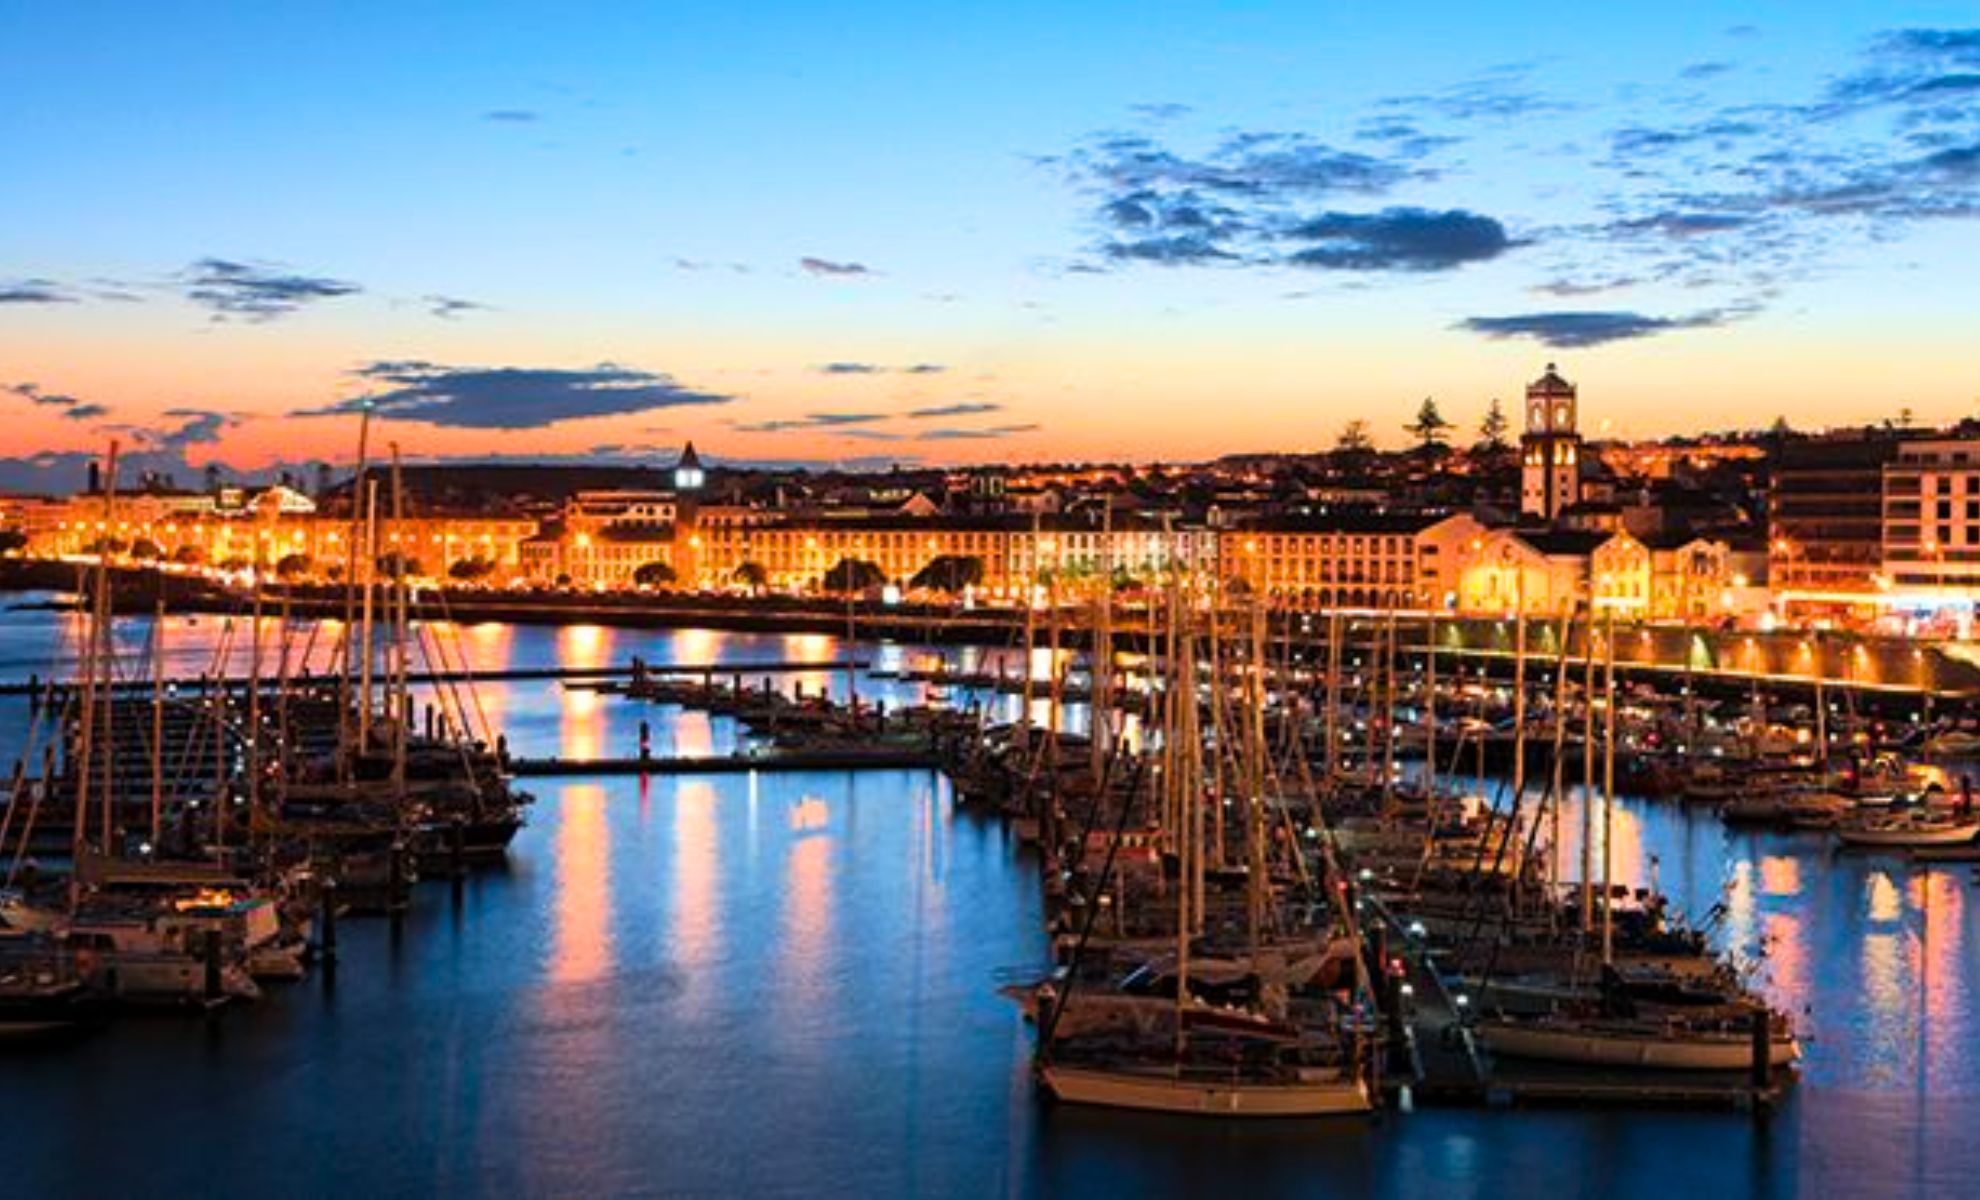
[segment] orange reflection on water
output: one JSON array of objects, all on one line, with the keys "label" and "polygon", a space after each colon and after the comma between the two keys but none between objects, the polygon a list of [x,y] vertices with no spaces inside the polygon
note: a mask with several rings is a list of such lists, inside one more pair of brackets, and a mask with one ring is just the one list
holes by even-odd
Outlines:
[{"label": "orange reflection on water", "polygon": [[515,638],[515,626],[493,622],[481,622],[464,628],[460,641],[460,649],[475,670],[502,670],[513,665]]},{"label": "orange reflection on water", "polygon": [[682,664],[699,665],[714,664],[722,659],[722,647],[727,635],[717,631],[704,629],[683,629],[675,632],[672,638],[675,661]]},{"label": "orange reflection on water", "polygon": [[599,693],[589,688],[560,687],[560,735],[561,753],[569,759],[599,758],[606,720]]},{"label": "orange reflection on water", "polygon": [[611,649],[609,630],[602,626],[586,624],[560,626],[557,636],[556,663],[565,668],[596,669],[609,665]]},{"label": "orange reflection on water", "polygon": [[1798,859],[1780,855],[1771,855],[1761,860],[1759,866],[1760,891],[1767,896],[1786,897],[1798,895],[1802,889],[1801,864]]},{"label": "orange reflection on water", "polygon": [[705,779],[682,779],[676,789],[673,804],[673,863],[674,883],[672,935],[673,950],[685,969],[686,989],[683,1002],[697,1007],[708,998],[702,985],[707,969],[721,954],[721,905],[719,893],[722,864],[719,833],[719,795],[713,783]]},{"label": "orange reflection on water", "polygon": [[583,982],[608,975],[614,962],[610,931],[610,860],[611,840],[604,787],[597,784],[565,785],[559,796],[559,824],[554,857],[556,886],[551,976],[559,982]]},{"label": "orange reflection on water", "polygon": [[830,810],[822,798],[808,793],[794,806],[790,818],[792,833],[787,855],[780,937],[781,959],[776,987],[801,1010],[822,1000],[828,985],[828,966],[836,953],[832,941],[834,910],[833,850],[835,838],[830,829]]},{"label": "orange reflection on water", "polygon": [[687,757],[702,757],[714,755],[713,721],[708,713],[696,710],[685,710],[674,716],[669,725],[674,739],[675,753]]}]

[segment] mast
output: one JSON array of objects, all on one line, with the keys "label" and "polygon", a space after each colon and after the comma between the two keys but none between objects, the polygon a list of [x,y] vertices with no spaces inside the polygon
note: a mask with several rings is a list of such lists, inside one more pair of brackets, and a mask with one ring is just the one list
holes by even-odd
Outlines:
[{"label": "mast", "polygon": [[1033,657],[1036,640],[1036,612],[1038,561],[1040,548],[1038,513],[1032,515],[1031,548],[1023,595],[1025,623],[1020,688],[1021,710],[1017,732],[1019,750],[1028,753],[1032,738],[1032,707],[1034,698],[1033,675]]},{"label": "mast", "polygon": [[[1516,597],[1513,702],[1513,722],[1512,811],[1516,814],[1523,802],[1526,785],[1526,671],[1527,625],[1525,586],[1526,571],[1522,568],[1516,578]],[[1513,870],[1514,890],[1517,895],[1527,864],[1519,858],[1520,844],[1518,828],[1507,830],[1513,838],[1514,864]]]},{"label": "mast", "polygon": [[369,747],[372,716],[372,679],[374,668],[374,596],[376,592],[374,574],[377,556],[377,480],[366,479],[364,492],[365,520],[363,535],[364,552],[361,556],[364,576],[359,636],[361,651],[359,663],[358,754],[366,753]]},{"label": "mast", "polygon": [[1323,757],[1326,785],[1330,792],[1336,783],[1339,763],[1339,725],[1341,650],[1342,624],[1340,610],[1337,603],[1329,611],[1326,671],[1324,734],[1326,741]]},{"label": "mast", "polygon": [[407,665],[409,576],[403,503],[403,489],[399,445],[394,441],[390,446],[391,463],[392,521],[401,548],[396,552],[393,585],[393,653],[391,661],[390,701],[392,708],[393,754],[393,779],[395,795],[403,799],[406,780],[408,727],[411,709]]},{"label": "mast", "polygon": [[1426,610],[1426,646],[1424,719],[1426,742],[1426,769],[1425,792],[1428,808],[1434,825],[1437,808],[1437,747],[1438,737],[1437,712],[1436,611],[1433,607]]},{"label": "mast", "polygon": [[1596,662],[1594,609],[1591,599],[1584,630],[1584,675],[1582,692],[1584,705],[1584,733],[1582,751],[1582,781],[1579,926],[1584,938],[1593,931],[1593,879],[1596,727],[1595,706]]},{"label": "mast", "polygon": [[1113,639],[1112,634],[1113,569],[1111,510],[1111,492],[1103,508],[1099,590],[1089,683],[1090,692],[1089,712],[1090,771],[1096,781],[1101,777],[1111,732]]},{"label": "mast", "polygon": [[162,745],[164,733],[164,719],[165,671],[162,639],[165,625],[165,606],[162,593],[155,606],[152,634],[152,678],[150,760],[150,843],[155,851],[161,840],[164,779]]},{"label": "mast", "polygon": [[373,404],[367,400],[362,404],[356,463],[350,494],[350,515],[345,534],[344,590],[342,620],[340,625],[341,659],[338,686],[338,770],[341,778],[348,779],[353,759],[350,680],[354,659],[354,638],[357,616],[358,567],[361,560],[361,533],[364,527],[364,499],[366,491],[368,464],[368,436]]},{"label": "mast", "polygon": [[262,622],[264,601],[259,569],[256,569],[251,611],[251,630],[247,724],[247,793],[249,816],[249,836],[256,837],[261,828],[262,722]]},{"label": "mast", "polygon": [[1606,966],[1613,958],[1612,879],[1613,859],[1612,840],[1615,785],[1616,710],[1614,612],[1612,607],[1606,618],[1607,628],[1604,649],[1604,677],[1605,704],[1604,723],[1602,838],[1601,865],[1603,885],[1602,918],[1602,960]]},{"label": "mast", "polygon": [[[110,596],[111,583],[108,562],[109,546],[107,540],[99,559],[99,586],[95,597],[98,615],[91,627],[100,647],[96,666],[102,671],[104,688],[101,697],[103,732],[102,776],[99,796],[102,852],[107,857],[114,852],[113,780],[115,767],[114,714],[115,653],[113,633],[113,609]],[[118,444],[112,441],[104,480],[106,540],[116,527]]]}]

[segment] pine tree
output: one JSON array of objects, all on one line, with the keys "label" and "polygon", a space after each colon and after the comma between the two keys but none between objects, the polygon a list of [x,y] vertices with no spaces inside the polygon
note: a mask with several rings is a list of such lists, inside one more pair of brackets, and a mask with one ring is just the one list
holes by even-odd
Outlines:
[{"label": "pine tree", "polygon": [[1405,430],[1418,439],[1425,452],[1443,448],[1451,425],[1441,414],[1433,398],[1425,398],[1414,421],[1405,426]]},{"label": "pine tree", "polygon": [[1491,401],[1487,412],[1481,421],[1479,428],[1481,449],[1495,452],[1505,450],[1508,446],[1509,423],[1504,413],[1501,401],[1495,397]]}]

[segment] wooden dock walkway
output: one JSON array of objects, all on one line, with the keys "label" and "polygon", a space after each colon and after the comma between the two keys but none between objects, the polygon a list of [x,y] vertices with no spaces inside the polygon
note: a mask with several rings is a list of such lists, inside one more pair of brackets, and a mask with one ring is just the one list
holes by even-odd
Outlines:
[{"label": "wooden dock walkway", "polygon": [[578,759],[552,757],[511,759],[508,769],[518,777],[558,777],[604,775],[671,775],[854,770],[865,769],[937,769],[942,761],[933,751],[883,748],[794,751],[719,756],[661,756]]},{"label": "wooden dock walkway", "polygon": [[[615,683],[633,679],[635,670],[631,665],[583,668],[567,667],[509,668],[482,670],[408,672],[408,679],[412,684],[554,681],[583,685]],[[869,670],[868,660],[803,661],[780,660],[760,663],[643,663],[644,674],[650,677],[695,677],[706,679]],[[223,687],[244,691],[251,682],[247,676],[165,680],[165,688],[180,695],[197,694],[201,688]],[[34,695],[47,686],[46,680],[0,681],[0,695]],[[338,674],[290,675],[289,687],[303,689],[336,684]],[[118,693],[149,694],[155,685],[149,678],[118,680],[112,685]],[[263,688],[272,691],[277,681],[265,677]],[[68,685],[57,682],[57,691]]]}]

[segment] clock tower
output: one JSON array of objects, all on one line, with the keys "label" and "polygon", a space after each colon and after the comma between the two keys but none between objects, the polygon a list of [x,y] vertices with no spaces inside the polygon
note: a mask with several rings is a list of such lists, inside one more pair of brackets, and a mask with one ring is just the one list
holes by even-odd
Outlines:
[{"label": "clock tower", "polygon": [[1541,377],[1527,387],[1521,450],[1521,516],[1550,523],[1580,500],[1580,463],[1581,439],[1577,429],[1577,397],[1575,387],[1559,375],[1555,365],[1550,363]]}]

